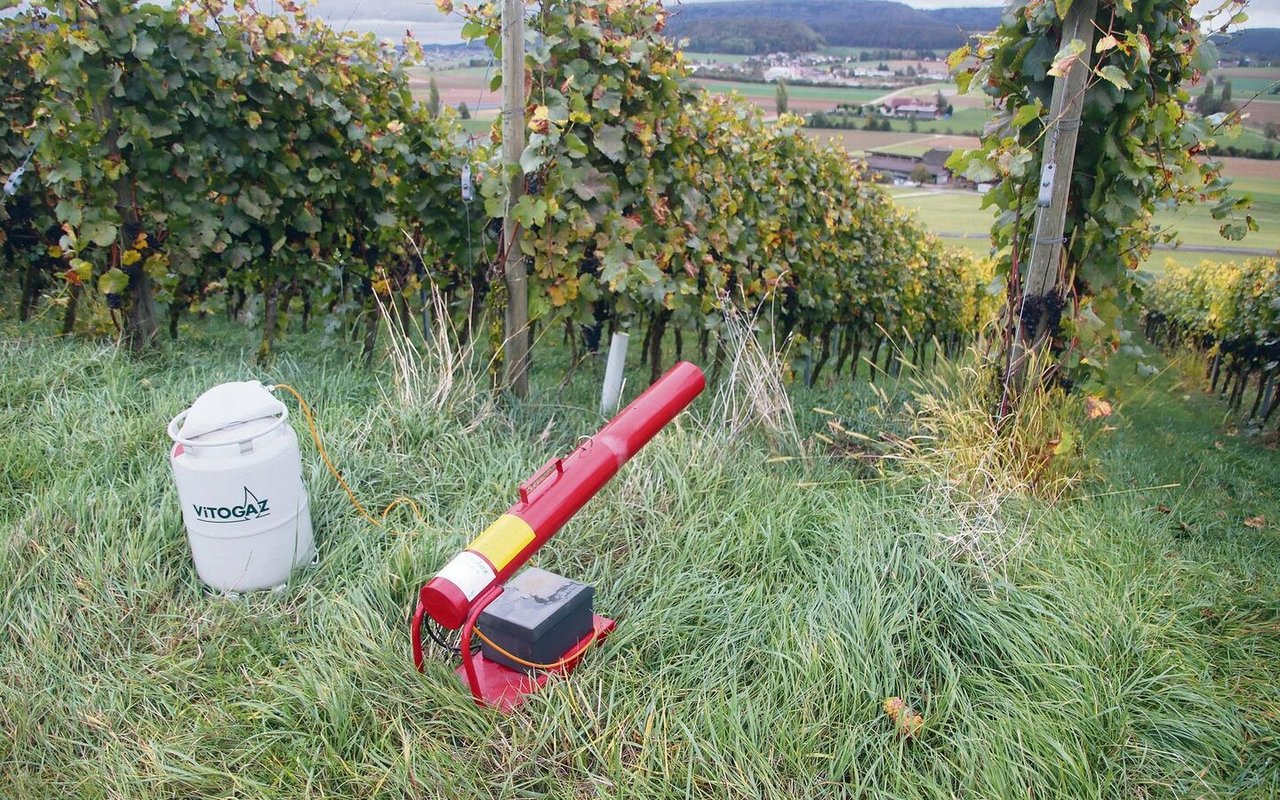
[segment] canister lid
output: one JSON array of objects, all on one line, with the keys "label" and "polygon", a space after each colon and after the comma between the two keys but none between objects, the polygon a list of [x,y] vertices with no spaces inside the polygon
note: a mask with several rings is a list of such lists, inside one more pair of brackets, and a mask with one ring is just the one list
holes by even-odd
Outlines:
[{"label": "canister lid", "polygon": [[193,439],[217,431],[225,431],[232,428],[252,435],[257,426],[245,425],[260,420],[272,421],[287,411],[284,404],[267,390],[260,381],[253,381],[224,383],[209,389],[197,398],[188,411],[178,434],[182,439]]}]

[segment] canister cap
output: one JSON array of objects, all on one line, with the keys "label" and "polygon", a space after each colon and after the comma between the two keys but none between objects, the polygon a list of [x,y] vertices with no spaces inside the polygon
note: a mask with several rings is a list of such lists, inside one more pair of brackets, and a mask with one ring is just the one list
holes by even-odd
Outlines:
[{"label": "canister cap", "polygon": [[263,386],[260,381],[252,381],[224,383],[211,388],[198,397],[187,412],[177,435],[179,439],[189,440],[217,431],[221,431],[259,420],[278,418],[287,411],[283,403]]}]

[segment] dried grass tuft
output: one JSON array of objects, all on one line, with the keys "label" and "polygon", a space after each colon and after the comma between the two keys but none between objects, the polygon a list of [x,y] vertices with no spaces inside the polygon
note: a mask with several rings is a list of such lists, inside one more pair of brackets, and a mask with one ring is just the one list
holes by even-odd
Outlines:
[{"label": "dried grass tuft", "polygon": [[459,335],[444,297],[432,281],[429,287],[429,321],[425,329],[412,316],[399,314],[392,303],[379,295],[374,295],[387,332],[386,359],[391,368],[392,384],[390,392],[383,390],[388,405],[446,413],[468,412],[478,419],[493,407],[491,394],[483,390],[483,374],[477,363],[473,336],[465,340]]},{"label": "dried grass tuft", "polygon": [[725,437],[731,441],[754,429],[764,433],[772,450],[777,453],[799,456],[803,448],[791,401],[785,386],[786,367],[785,350],[771,335],[762,343],[759,328],[760,310],[749,316],[726,298],[723,303],[724,323],[721,334],[727,372],[716,388],[713,404],[713,420],[717,421]]}]

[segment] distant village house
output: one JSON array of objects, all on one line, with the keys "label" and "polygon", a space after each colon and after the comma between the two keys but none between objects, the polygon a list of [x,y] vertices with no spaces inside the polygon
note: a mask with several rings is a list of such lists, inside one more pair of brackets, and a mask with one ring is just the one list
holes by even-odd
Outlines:
[{"label": "distant village house", "polygon": [[871,172],[879,174],[886,181],[897,183],[917,182],[919,177],[927,174],[928,178],[926,182],[932,185],[972,188],[972,184],[961,176],[953,175],[945,164],[953,151],[945,148],[933,148],[920,155],[910,155],[878,151],[867,151],[866,162]]},{"label": "distant village house", "polygon": [[902,119],[929,120],[939,119],[943,117],[943,113],[934,102],[908,97],[894,97],[879,105],[878,112],[881,116]]}]

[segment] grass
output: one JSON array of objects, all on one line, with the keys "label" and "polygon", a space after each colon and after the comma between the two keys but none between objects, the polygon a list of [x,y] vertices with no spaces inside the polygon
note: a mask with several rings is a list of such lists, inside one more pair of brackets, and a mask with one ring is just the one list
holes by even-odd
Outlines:
[{"label": "grass", "polygon": [[916,121],[916,131],[911,131],[911,120],[889,120],[892,130],[902,132],[974,134],[981,131],[991,115],[989,111],[979,108],[957,108],[949,119],[927,120]]},{"label": "grass", "polygon": [[[788,84],[787,89],[790,100],[814,100],[829,101],[832,107],[839,103],[853,103],[858,104],[870,101],[885,94],[885,90],[829,86],[813,86]],[[696,82],[711,92],[726,94],[736,92],[746,98],[766,98],[772,101],[776,93],[776,84],[715,80],[705,80],[695,79]]]},{"label": "grass", "polygon": [[1233,136],[1220,135],[1217,137],[1219,146],[1224,147],[1232,146],[1246,149],[1260,153],[1275,152],[1280,148],[1280,143],[1274,140],[1266,138],[1262,131],[1247,127],[1242,127],[1237,135]]},{"label": "grass", "polygon": [[930,145],[933,140],[931,137],[913,137],[905,141],[892,145],[874,148],[875,152],[887,153],[891,153],[903,155],[913,155],[922,156],[931,149]]},{"label": "grass", "polygon": [[742,54],[730,54],[684,51],[685,61],[694,62],[710,63],[739,64],[753,56]]},{"label": "grass", "polygon": [[[916,120],[892,119],[876,117],[877,125],[888,121],[891,131],[906,134],[918,134],[977,135],[990,118],[990,112],[979,108],[960,108],[955,110],[950,118],[933,120]],[[815,130],[849,130],[862,131],[866,120],[856,117],[858,127],[851,129],[833,129],[815,128]],[[884,92],[880,92],[857,102],[863,102],[883,96]],[[912,122],[916,123],[913,130]]]},{"label": "grass", "polygon": [[[1231,82],[1233,99],[1239,102],[1259,93],[1263,99],[1276,97],[1268,93],[1280,83],[1280,69],[1263,67],[1216,69],[1211,74],[1217,80],[1226,79]],[[1194,97],[1203,93],[1204,87],[1201,83],[1191,90]],[[1220,94],[1222,88],[1215,86],[1215,90]]]},{"label": "grass", "polygon": [[926,188],[893,187],[888,190],[899,204],[916,211],[930,230],[941,233],[982,235],[989,232],[994,216],[993,210],[980,208],[981,196],[973,192],[945,191],[932,191]]},{"label": "grass", "polygon": [[[499,414],[481,405],[440,413],[392,402],[387,367],[353,369],[353,346],[339,339],[286,335],[271,368],[252,367],[255,332],[206,322],[157,357],[135,361],[100,343],[45,339],[11,328],[0,346],[0,625],[0,794],[7,798],[216,796],[677,797],[1271,797],[1280,789],[1276,685],[1280,498],[1276,455],[1220,430],[1219,408],[1168,370],[1153,382],[1130,378],[1122,364],[1114,432],[1100,435],[1098,479],[1077,500],[1055,507],[1016,501],[997,509],[988,534],[1027,542],[998,572],[947,555],[946,538],[971,522],[924,480],[877,478],[811,439],[830,413],[871,435],[893,398],[844,384],[794,392],[809,457],[777,462],[750,439],[725,442],[709,396],[641,453],[536,559],[539,565],[595,584],[598,610],[621,620],[617,634],[568,681],[556,682],[510,718],[474,708],[439,652],[420,676],[410,668],[405,616],[417,585],[509,504],[518,481],[600,423],[590,406],[602,367],[589,362],[561,398],[556,352],[538,356],[534,401]],[[281,592],[230,599],[207,595],[193,573],[166,464],[165,421],[214,382],[251,377],[292,383],[313,401],[333,454],[369,505],[405,492],[421,502],[427,519],[378,530],[362,522],[306,445],[303,452],[321,561]],[[918,738],[900,739],[880,708],[888,696],[902,696],[926,721]],[[1256,514],[1271,520],[1263,531],[1240,524]],[[634,364],[627,394],[636,392],[643,369]]]},{"label": "grass", "polygon": [[[1280,231],[1280,189],[1275,182],[1264,178],[1235,178],[1236,190],[1253,198],[1254,204],[1250,212],[1258,222],[1259,230],[1237,243],[1222,239],[1218,232],[1221,222],[1212,218],[1208,208],[1198,207],[1156,213],[1156,224],[1177,231],[1185,245],[1225,249],[1208,251],[1156,250],[1143,268],[1155,272],[1163,272],[1165,261],[1172,257],[1177,263],[1196,264],[1203,260],[1237,260],[1248,256],[1230,252],[1227,248],[1236,247],[1255,249],[1266,249],[1274,245],[1275,232]],[[927,228],[938,233],[959,234],[968,237],[980,236],[989,232],[993,213],[980,208],[981,197],[975,193],[950,191],[934,192],[919,188],[894,188],[890,191],[900,204],[916,211]]]}]

